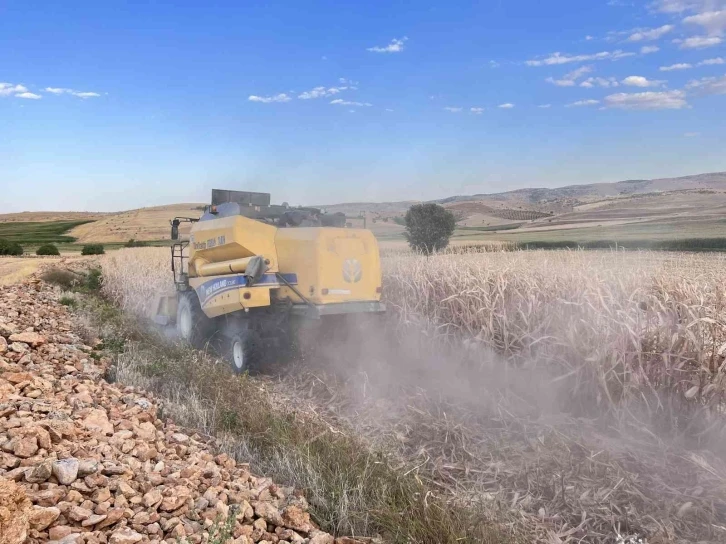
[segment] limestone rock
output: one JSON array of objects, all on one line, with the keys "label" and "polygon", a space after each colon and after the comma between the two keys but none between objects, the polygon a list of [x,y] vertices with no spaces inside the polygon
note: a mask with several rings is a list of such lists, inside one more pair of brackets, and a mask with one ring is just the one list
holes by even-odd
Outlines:
[{"label": "limestone rock", "polygon": [[27,482],[32,483],[40,483],[44,482],[50,478],[52,473],[52,465],[50,461],[45,461],[34,468],[28,471],[25,478]]},{"label": "limestone rock", "polygon": [[89,414],[85,417],[83,424],[85,428],[92,432],[99,433],[103,435],[108,435],[113,434],[113,426],[109,420],[105,410],[101,409],[92,409]]},{"label": "limestone rock", "polygon": [[313,528],[310,521],[310,514],[304,511],[300,506],[294,505],[290,505],[283,510],[282,517],[282,525],[288,528],[305,533],[309,533]]},{"label": "limestone rock", "polygon": [[137,532],[127,527],[123,527],[125,528],[119,529],[112,534],[109,539],[109,544],[135,544],[139,542],[143,539],[143,536]]},{"label": "limestone rock", "polygon": [[270,502],[264,501],[257,501],[252,503],[252,506],[256,515],[271,524],[277,526],[281,526],[284,524],[282,516],[277,507]]},{"label": "limestone rock", "polygon": [[57,520],[61,513],[57,507],[49,507],[33,506],[33,507],[29,520],[31,528],[32,528],[38,531],[42,531],[49,527],[54,522]]},{"label": "limestone rock", "polygon": [[37,438],[33,436],[28,436],[26,435],[21,438],[17,438],[14,445],[13,452],[17,457],[28,458],[36,454],[39,448]]},{"label": "limestone rock", "polygon": [[60,484],[65,485],[69,485],[75,481],[79,472],[79,461],[73,457],[56,461],[52,465],[52,472]]},{"label": "limestone rock", "polygon": [[46,343],[46,339],[38,333],[34,332],[24,332],[12,334],[8,339],[12,342],[21,342],[29,345],[33,347],[37,347],[41,345]]},{"label": "limestone rock", "polygon": [[[56,544],[105,544],[170,543],[185,539],[190,544],[203,544],[215,522],[234,516],[234,544],[332,544],[332,537],[318,530],[310,519],[305,499],[293,494],[293,489],[276,486],[270,479],[250,475],[249,467],[218,451],[218,442],[197,432],[157,418],[157,401],[145,392],[119,383],[109,384],[102,377],[112,361],[103,355],[90,357],[91,349],[75,334],[66,309],[57,303],[58,295],[52,288],[38,282],[19,286],[0,286],[0,514],[0,544],[52,542]],[[356,541],[341,540],[338,544],[361,544]]]}]

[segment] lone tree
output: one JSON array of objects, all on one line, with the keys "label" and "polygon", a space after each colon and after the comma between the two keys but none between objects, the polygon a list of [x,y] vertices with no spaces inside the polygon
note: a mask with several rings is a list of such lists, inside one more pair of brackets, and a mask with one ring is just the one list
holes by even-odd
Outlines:
[{"label": "lone tree", "polygon": [[448,245],[450,236],[454,233],[456,220],[453,214],[440,205],[432,203],[414,205],[407,212],[405,218],[405,236],[411,248],[429,254],[436,250],[443,249]]}]

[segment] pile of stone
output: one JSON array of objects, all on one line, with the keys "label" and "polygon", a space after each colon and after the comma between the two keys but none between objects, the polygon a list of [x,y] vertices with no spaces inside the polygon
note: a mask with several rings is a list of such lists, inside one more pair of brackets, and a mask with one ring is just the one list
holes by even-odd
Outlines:
[{"label": "pile of stone", "polygon": [[229,543],[304,544],[357,544],[368,539],[337,538],[319,530],[308,514],[305,496],[291,488],[276,486],[270,479],[251,475],[248,466],[215,451],[215,441],[158,418],[154,399],[132,388],[106,382],[103,377],[111,362],[73,333],[71,316],[57,301],[57,292],[41,282],[34,281],[0,289],[0,533],[3,544],[50,542],[66,544],[200,543],[212,541],[225,528],[230,529]]}]

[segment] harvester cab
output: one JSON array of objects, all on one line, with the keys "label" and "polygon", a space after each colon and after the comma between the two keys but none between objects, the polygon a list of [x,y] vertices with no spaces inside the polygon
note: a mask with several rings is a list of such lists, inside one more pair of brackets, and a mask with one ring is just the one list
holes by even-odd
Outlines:
[{"label": "harvester cab", "polygon": [[[318,208],[293,208],[286,205],[271,205],[269,193],[212,190],[212,201],[200,218],[176,217],[171,222],[171,267],[177,292],[159,297],[155,319],[162,324],[175,324],[181,338],[195,345],[203,344],[214,337],[223,341],[236,372],[243,372],[259,364],[263,357],[263,347],[270,342],[292,344],[295,330],[304,321],[328,322],[346,320],[344,316],[383,313],[385,308],[381,301],[381,268],[377,242],[370,230],[347,228],[345,214],[328,214]],[[188,238],[182,240],[181,227],[189,223]]]}]

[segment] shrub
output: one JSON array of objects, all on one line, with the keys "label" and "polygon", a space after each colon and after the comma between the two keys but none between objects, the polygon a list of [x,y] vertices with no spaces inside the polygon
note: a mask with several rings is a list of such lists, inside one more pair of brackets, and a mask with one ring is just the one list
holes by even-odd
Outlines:
[{"label": "shrub", "polygon": [[69,290],[78,285],[83,275],[66,270],[57,268],[51,268],[41,275],[42,280],[59,286],[66,290]]},{"label": "shrub", "polygon": [[60,252],[56,246],[52,244],[45,244],[41,246],[36,250],[36,255],[43,256],[59,256]]},{"label": "shrub", "polygon": [[405,218],[406,238],[411,248],[428,254],[446,247],[449,243],[449,239],[454,232],[456,220],[453,214],[440,205],[432,203],[413,205],[406,214]]},{"label": "shrub", "polygon": [[142,247],[147,247],[148,243],[147,242],[133,239],[131,239],[123,245],[127,248]]},{"label": "shrub", "polygon": [[19,256],[23,255],[23,249],[21,245],[16,242],[11,241],[4,239],[0,239],[0,256]]},{"label": "shrub", "polygon": [[70,296],[64,296],[59,299],[59,303],[62,305],[67,306],[71,308],[75,308],[77,305],[77,300]]},{"label": "shrub", "polygon": [[88,290],[93,291],[97,291],[101,289],[102,283],[102,272],[100,268],[92,268],[88,273],[85,279],[84,285]]},{"label": "shrub", "polygon": [[81,254],[85,256],[90,255],[100,255],[105,254],[104,246],[101,244],[88,244],[83,246]]}]

